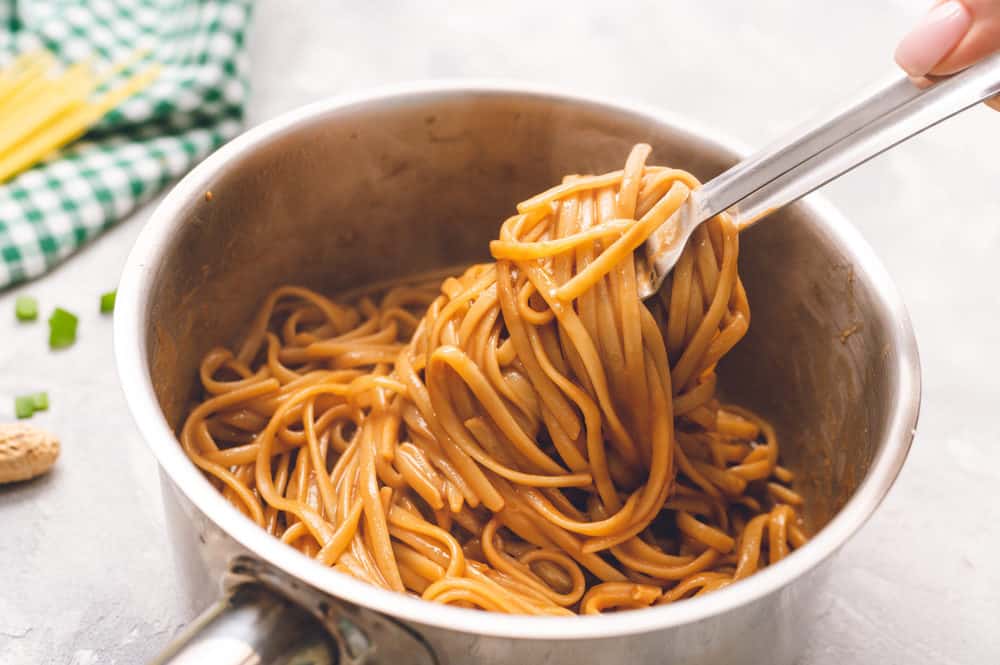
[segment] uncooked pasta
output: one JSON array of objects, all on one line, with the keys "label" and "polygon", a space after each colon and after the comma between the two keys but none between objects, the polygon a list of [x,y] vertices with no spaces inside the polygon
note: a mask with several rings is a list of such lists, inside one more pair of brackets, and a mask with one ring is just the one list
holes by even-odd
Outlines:
[{"label": "uncooked pasta", "polygon": [[368,583],[442,603],[508,613],[555,615],[617,611],[679,601],[721,589],[788,555],[807,540],[799,515],[803,499],[791,486],[794,473],[779,464],[778,438],[768,422],[746,409],[718,401],[716,364],[747,332],[751,311],[737,271],[738,231],[725,213],[698,228],[659,294],[644,302],[638,298],[634,251],[678,209],[699,182],[684,171],[645,164],[651,148],[637,145],[621,170],[602,175],[566,176],[561,184],[518,205],[490,246],[493,262],[471,266],[455,276],[421,276],[332,296],[289,285],[269,293],[236,347],[209,351],[199,367],[203,399],[191,411],[180,434],[183,448],[231,503],[270,534],[324,564]]}]

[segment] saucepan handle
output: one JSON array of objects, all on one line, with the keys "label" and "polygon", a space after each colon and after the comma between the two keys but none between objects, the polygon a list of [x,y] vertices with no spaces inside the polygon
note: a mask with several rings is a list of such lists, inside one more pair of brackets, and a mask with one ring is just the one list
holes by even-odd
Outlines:
[{"label": "saucepan handle", "polygon": [[249,662],[264,665],[290,665],[294,663],[313,663],[317,665],[333,665],[343,662],[339,657],[339,649],[329,632],[318,620],[296,604],[263,586],[248,584],[238,588],[206,611],[182,633],[154,663],[158,665],[192,665],[210,663],[217,665],[244,665]]},{"label": "saucepan handle", "polygon": [[233,564],[225,584],[229,590],[225,597],[203,613],[154,661],[152,665],[248,665],[374,665],[405,662],[409,665],[438,665],[438,660],[422,636],[391,618],[323,594],[256,559],[241,556]]}]

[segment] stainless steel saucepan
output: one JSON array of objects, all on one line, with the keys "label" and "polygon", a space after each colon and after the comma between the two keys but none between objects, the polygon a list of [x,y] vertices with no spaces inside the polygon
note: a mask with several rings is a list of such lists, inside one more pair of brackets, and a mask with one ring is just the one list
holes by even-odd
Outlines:
[{"label": "stainless steel saucepan", "polygon": [[895,480],[912,439],[919,406],[919,362],[910,322],[898,294],[870,248],[835,208],[815,197],[787,207],[774,222],[752,228],[741,239],[741,269],[752,306],[750,333],[719,369],[726,398],[758,410],[777,424],[784,456],[808,499],[813,541],[777,564],[714,594],[665,606],[599,616],[556,618],[509,616],[434,604],[372,587],[328,569],[272,538],[231,507],[188,460],[174,436],[196,394],[198,361],[211,346],[230,343],[270,289],[292,282],[330,293],[368,282],[486,258],[487,243],[517,202],[558,182],[563,174],[619,169],[632,143],[651,143],[655,162],[688,169],[705,181],[736,161],[742,151],[695,125],[660,111],[522,86],[431,83],[326,101],[283,115],[244,134],[207,159],[172,191],[145,226],[123,272],[115,316],[115,344],[120,376],[133,415],[160,466],[165,508],[185,593],[200,610],[210,606],[159,662],[175,663],[432,663],[613,664],[791,663],[810,636],[830,558],[870,516]]}]

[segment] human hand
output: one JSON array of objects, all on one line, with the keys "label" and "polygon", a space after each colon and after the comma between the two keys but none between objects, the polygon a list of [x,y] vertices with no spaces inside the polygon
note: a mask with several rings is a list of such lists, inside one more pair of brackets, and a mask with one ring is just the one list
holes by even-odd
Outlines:
[{"label": "human hand", "polygon": [[[895,53],[896,63],[913,78],[919,80],[927,76],[944,75],[960,71],[1000,49],[1000,0],[938,0],[930,10],[900,42]],[[994,97],[986,102],[994,109],[1000,110],[1000,98]]]}]

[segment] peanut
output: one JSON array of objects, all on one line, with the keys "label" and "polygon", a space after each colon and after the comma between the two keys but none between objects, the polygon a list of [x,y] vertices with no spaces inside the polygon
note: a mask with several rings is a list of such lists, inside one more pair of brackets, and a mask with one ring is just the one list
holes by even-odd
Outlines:
[{"label": "peanut", "polygon": [[0,424],[0,484],[27,480],[47,472],[53,465],[59,455],[60,447],[58,439],[48,432],[26,424],[14,423],[16,424]]}]

